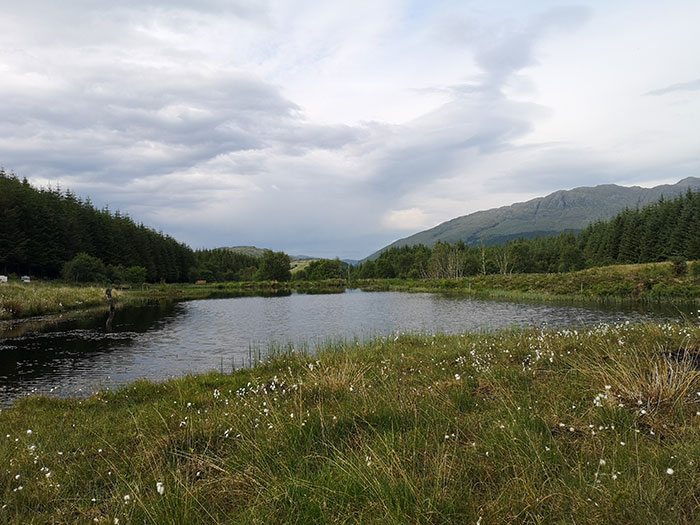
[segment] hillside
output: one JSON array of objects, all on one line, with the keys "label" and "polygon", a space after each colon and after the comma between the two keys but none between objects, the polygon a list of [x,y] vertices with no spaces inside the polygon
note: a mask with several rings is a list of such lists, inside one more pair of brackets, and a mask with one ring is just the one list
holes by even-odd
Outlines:
[{"label": "hillside", "polygon": [[661,198],[675,198],[689,189],[700,190],[700,177],[688,177],[672,185],[662,185],[651,188],[627,187],[610,184],[557,191],[549,195],[513,205],[477,212],[450,220],[429,229],[396,241],[371,255],[368,259],[374,260],[387,248],[418,245],[433,246],[437,241],[454,242],[461,240],[470,245],[484,244],[488,245],[500,243],[520,237],[531,238],[555,234],[565,231],[580,231],[593,221],[609,219],[626,208],[634,209],[657,201]]}]

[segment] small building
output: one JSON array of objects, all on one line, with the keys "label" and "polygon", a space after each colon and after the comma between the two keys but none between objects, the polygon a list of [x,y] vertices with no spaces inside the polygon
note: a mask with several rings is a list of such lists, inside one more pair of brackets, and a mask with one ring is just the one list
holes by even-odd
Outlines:
[{"label": "small building", "polygon": [[8,281],[8,276],[4,275],[0,275],[0,284],[7,283]]},{"label": "small building", "polygon": [[207,281],[205,280],[198,280],[194,283],[197,285],[202,285],[207,283]]},{"label": "small building", "polygon": [[21,279],[22,282],[26,283],[30,283],[31,281],[31,277],[29,276],[22,276]]}]

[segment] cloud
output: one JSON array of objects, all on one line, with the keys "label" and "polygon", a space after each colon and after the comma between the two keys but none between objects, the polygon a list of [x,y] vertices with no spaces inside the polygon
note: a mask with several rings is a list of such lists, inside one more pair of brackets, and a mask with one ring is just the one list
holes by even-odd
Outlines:
[{"label": "cloud", "polygon": [[[695,17],[670,13],[651,3],[635,3],[635,7],[561,7],[543,10],[524,3],[504,0],[476,5],[449,1],[418,5],[404,0],[316,2],[137,0],[108,4],[83,0],[61,4],[31,0],[7,6],[0,21],[0,88],[0,164],[39,184],[58,182],[101,206],[106,204],[196,247],[251,244],[313,255],[360,258],[407,233],[470,212],[585,183],[664,178],[661,172],[690,174],[697,167],[694,143],[698,105],[689,100],[680,118],[662,97],[638,97],[641,74],[649,75],[641,85],[658,86],[695,63],[691,52],[686,60],[674,37],[695,39],[695,28],[677,26]],[[631,59],[650,28],[674,28],[640,56],[646,59],[644,69]],[[698,88],[695,81],[649,92],[655,94]],[[654,25],[654,12],[663,17],[664,24]]]},{"label": "cloud", "polygon": [[390,210],[386,213],[384,215],[382,219],[383,224],[388,228],[395,230],[417,231],[426,228],[428,225],[425,214],[420,208],[409,208],[411,209],[395,210]]},{"label": "cloud", "polygon": [[650,91],[645,94],[647,95],[654,95],[658,96],[673,92],[680,91],[700,91],[700,79],[698,79],[693,81],[673,84],[664,88],[659,89]]},{"label": "cloud", "polygon": [[537,62],[535,48],[538,42],[550,32],[570,31],[578,28],[592,17],[591,8],[576,6],[564,6],[550,9],[539,15],[517,23],[506,23],[488,24],[480,23],[471,17],[451,17],[443,20],[436,28],[442,38],[453,45],[468,46],[474,50],[475,61],[484,73],[480,86],[471,86],[480,89],[500,89],[511,75]]}]

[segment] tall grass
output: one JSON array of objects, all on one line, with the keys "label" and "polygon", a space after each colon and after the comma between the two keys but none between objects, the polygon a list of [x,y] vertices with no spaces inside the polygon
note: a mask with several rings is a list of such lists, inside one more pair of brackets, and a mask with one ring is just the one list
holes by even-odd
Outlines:
[{"label": "tall grass", "polygon": [[514,330],[484,334],[391,336],[364,343],[335,344],[313,356],[285,349],[253,368],[153,383],[141,381],[115,392],[103,392],[81,400],[30,398],[0,413],[0,521],[12,523],[207,523],[575,523],[694,523],[700,497],[700,384],[689,355],[700,342],[700,328],[691,324],[622,325],[556,331]]},{"label": "tall grass", "polygon": [[58,313],[71,310],[84,309],[100,305],[106,305],[105,292],[103,288],[97,287],[83,287],[46,283],[8,283],[0,285],[0,320]]},{"label": "tall grass", "polygon": [[461,279],[407,280],[397,279],[369,279],[356,281],[351,285],[364,290],[385,290],[459,293],[481,298],[518,299],[530,299],[542,301],[614,301],[629,300],[649,302],[700,302],[700,282],[695,275],[675,275],[671,263],[650,263],[648,264],[618,265],[565,273],[535,274],[478,275]]}]

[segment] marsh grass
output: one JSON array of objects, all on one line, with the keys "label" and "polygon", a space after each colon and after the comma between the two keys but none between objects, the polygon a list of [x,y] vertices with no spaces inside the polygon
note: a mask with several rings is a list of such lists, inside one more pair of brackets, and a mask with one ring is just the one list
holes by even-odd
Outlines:
[{"label": "marsh grass", "polygon": [[623,301],[664,302],[682,302],[697,303],[700,299],[700,281],[692,275],[675,275],[670,262],[606,266],[565,273],[535,274],[506,274],[480,275],[459,279],[409,280],[397,279],[366,279],[353,282],[352,286],[369,291],[387,290],[402,291],[456,293],[482,298],[547,301],[573,301],[616,302]]},{"label": "marsh grass", "polygon": [[105,292],[104,288],[92,286],[86,287],[48,283],[35,282],[31,283],[12,283],[0,285],[0,320],[60,313],[71,310],[86,309],[97,306],[106,306]]},{"label": "marsh grass", "polygon": [[694,523],[700,497],[700,415],[697,375],[670,351],[698,347],[700,328],[690,324],[626,324],[559,331],[517,330],[465,335],[396,335],[362,343],[332,344],[312,356],[288,347],[251,369],[186,377],[161,383],[140,381],[118,391],[99,393],[83,400],[29,398],[0,413],[0,521],[10,523],[115,523],[235,523],[489,523]]}]

